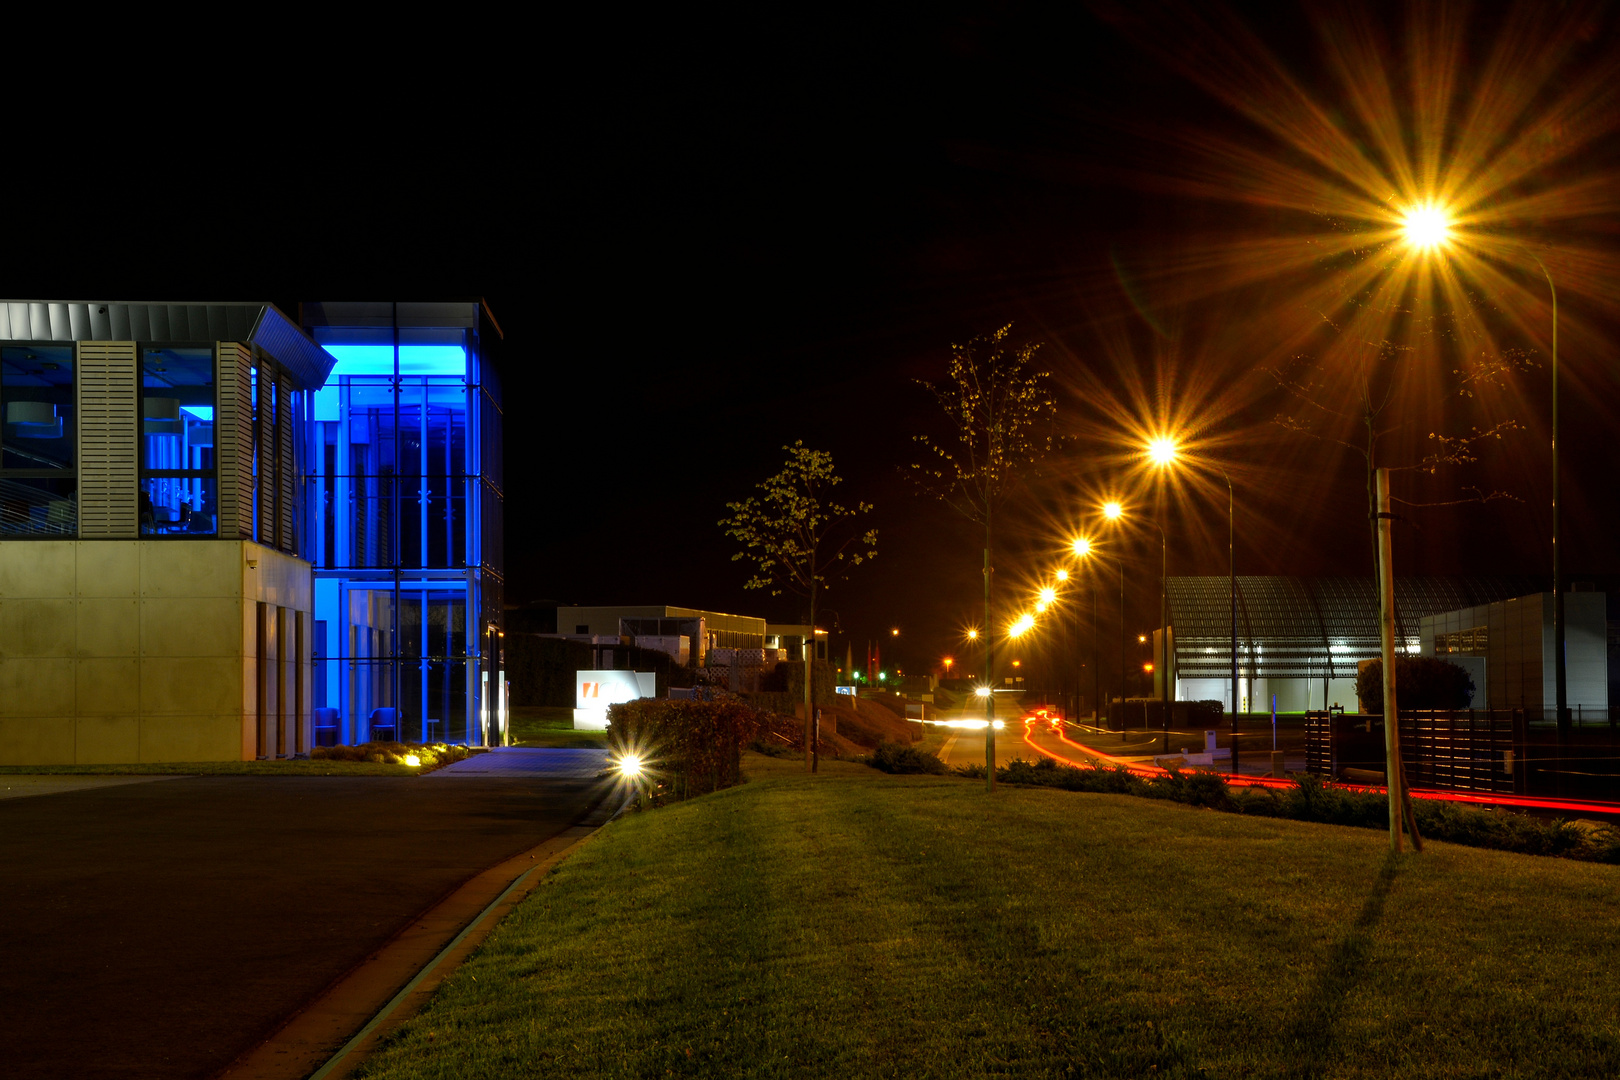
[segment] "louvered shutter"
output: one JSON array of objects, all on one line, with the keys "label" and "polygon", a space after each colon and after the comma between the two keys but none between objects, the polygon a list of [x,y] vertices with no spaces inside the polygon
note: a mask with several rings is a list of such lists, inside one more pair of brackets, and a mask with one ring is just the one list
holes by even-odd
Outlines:
[{"label": "louvered shutter", "polygon": [[285,551],[296,553],[297,547],[294,526],[295,487],[297,480],[294,458],[294,430],[295,418],[292,411],[292,395],[284,377],[277,382],[277,428],[278,450],[277,475],[279,496],[278,503],[279,524],[277,546]]},{"label": "louvered shutter", "polygon": [[79,535],[84,538],[135,538],[138,534],[138,371],[135,342],[82,342],[78,344],[77,383],[79,490]]},{"label": "louvered shutter", "polygon": [[223,539],[252,538],[253,449],[251,381],[252,357],[247,347],[239,343],[223,342],[218,344],[219,411],[216,429],[219,505],[219,536]]}]

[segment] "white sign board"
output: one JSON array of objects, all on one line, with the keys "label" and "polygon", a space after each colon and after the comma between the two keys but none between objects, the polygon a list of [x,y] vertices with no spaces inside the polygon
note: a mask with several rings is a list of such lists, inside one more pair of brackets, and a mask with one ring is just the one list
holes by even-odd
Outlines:
[{"label": "white sign board", "polygon": [[593,671],[581,670],[576,673],[576,705],[574,713],[574,728],[584,730],[604,730],[608,727],[607,708],[612,705],[656,695],[656,674],[619,670]]}]

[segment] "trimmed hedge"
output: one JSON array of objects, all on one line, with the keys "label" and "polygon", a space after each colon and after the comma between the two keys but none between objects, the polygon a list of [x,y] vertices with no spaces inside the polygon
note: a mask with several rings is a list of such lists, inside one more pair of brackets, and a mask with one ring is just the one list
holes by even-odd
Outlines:
[{"label": "trimmed hedge", "polygon": [[859,760],[872,767],[891,774],[928,774],[937,775],[946,773],[949,769],[935,753],[922,751],[916,747],[889,741],[880,742],[873,753]]},{"label": "trimmed hedge", "polygon": [[767,723],[767,718],[754,708],[737,700],[695,701],[646,698],[609,706],[608,743],[616,754],[634,752],[643,758],[654,777],[666,777],[670,786],[685,795],[717,790],[741,782],[740,752]]},{"label": "trimmed hedge", "polygon": [[[1047,757],[1035,762],[1016,760],[996,772],[1001,783],[1158,798],[1228,812],[1375,829],[1388,829],[1388,798],[1381,794],[1351,791],[1325,784],[1315,777],[1299,777],[1290,788],[1231,787],[1221,774],[1204,770],[1176,771],[1144,781],[1123,767],[1062,765]],[[1611,827],[1591,832],[1562,819],[1547,822],[1525,815],[1498,810],[1486,810],[1433,799],[1413,799],[1420,832],[1428,839],[1533,855],[1545,855],[1620,864],[1620,832]],[[983,765],[966,765],[952,770],[959,775],[981,779],[986,775]]]}]

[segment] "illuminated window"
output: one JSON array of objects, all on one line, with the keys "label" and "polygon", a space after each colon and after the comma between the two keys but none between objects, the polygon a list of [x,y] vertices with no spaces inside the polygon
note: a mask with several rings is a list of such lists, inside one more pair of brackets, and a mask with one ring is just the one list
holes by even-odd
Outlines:
[{"label": "illuminated window", "polygon": [[209,536],[217,534],[217,474],[215,452],[215,392],[213,348],[147,346],[142,349],[141,431],[141,473],[139,497],[140,532],[144,536]]},{"label": "illuminated window", "polygon": [[74,372],[74,351],[71,345],[26,345],[0,347],[0,413],[3,417],[3,458],[0,462],[0,536],[52,535],[73,536],[77,528],[77,492]]}]

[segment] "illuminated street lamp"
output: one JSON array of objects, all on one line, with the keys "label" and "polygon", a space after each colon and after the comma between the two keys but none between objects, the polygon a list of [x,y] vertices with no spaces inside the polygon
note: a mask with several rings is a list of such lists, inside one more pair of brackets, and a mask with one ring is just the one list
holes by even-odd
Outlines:
[{"label": "illuminated street lamp", "polygon": [[[1231,717],[1231,773],[1239,772],[1239,695],[1237,629],[1237,594],[1235,576],[1235,497],[1231,478],[1224,469],[1217,469],[1227,484],[1229,500],[1229,582]],[[1409,216],[1409,234],[1431,243],[1443,242],[1447,232],[1443,217],[1437,230],[1433,217],[1421,213]],[[1157,465],[1168,466],[1178,460],[1179,454],[1174,441],[1160,438],[1149,443],[1148,455]],[[1166,666],[1166,679],[1170,669]],[[1324,698],[1324,710],[1328,704]]]},{"label": "illuminated street lamp", "polygon": [[[1551,307],[1551,374],[1552,390],[1551,413],[1552,501],[1552,569],[1554,600],[1554,644],[1556,721],[1560,731],[1567,733],[1567,673],[1565,607],[1561,560],[1560,466],[1558,448],[1559,412],[1559,374],[1557,336],[1558,322],[1556,286],[1542,259],[1532,251],[1525,249],[1548,283]],[[1425,254],[1439,254],[1451,238],[1451,215],[1444,206],[1432,202],[1412,205],[1404,214],[1401,223],[1403,236],[1409,246]]]},{"label": "illuminated street lamp", "polygon": [[[1099,726],[1103,723],[1100,681],[1100,638],[1098,632],[1098,617],[1096,579],[1094,574],[1092,581],[1093,616],[1092,621],[1093,653],[1093,686],[1094,718]],[[1123,562],[1112,559],[1119,574],[1120,600],[1119,670],[1121,679],[1121,695],[1123,708],[1126,661],[1125,582]],[[1078,557],[1103,559],[1089,538],[1081,537],[1071,541],[1071,551]],[[1122,511],[1118,503],[1108,503],[1116,511],[1112,516],[1117,518]]]},{"label": "illuminated street lamp", "polygon": [[[1170,666],[1168,658],[1169,636],[1167,598],[1168,547],[1166,532],[1158,522],[1149,518],[1143,518],[1161,534],[1161,590],[1160,619],[1163,638],[1162,649],[1166,653],[1162,670],[1162,752],[1168,753],[1170,713]],[[1150,444],[1149,453],[1156,460],[1162,455],[1167,460],[1175,460],[1174,445],[1165,439],[1157,439]],[[1126,512],[1120,503],[1112,501],[1104,504],[1103,513],[1109,520],[1117,522],[1124,520]]]}]

